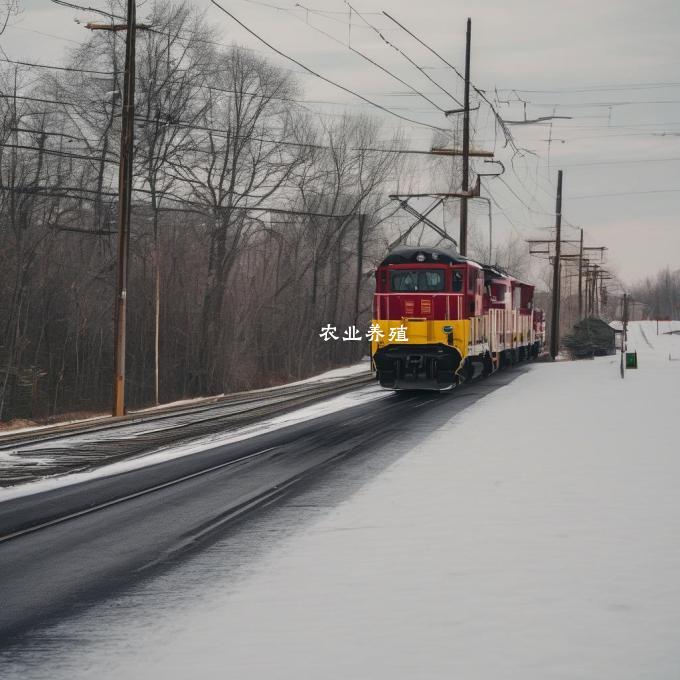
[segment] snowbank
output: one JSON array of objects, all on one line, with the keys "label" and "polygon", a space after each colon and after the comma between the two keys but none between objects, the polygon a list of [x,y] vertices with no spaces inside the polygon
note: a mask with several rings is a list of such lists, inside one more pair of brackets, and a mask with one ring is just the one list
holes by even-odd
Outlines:
[{"label": "snowbank", "polygon": [[230,676],[248,678],[495,679],[604,678],[629,679],[678,677],[680,670],[680,492],[680,453],[677,424],[680,400],[680,363],[669,362],[668,353],[680,355],[680,336],[658,336],[643,324],[631,324],[631,344],[638,347],[640,368],[619,378],[618,358],[533,365],[528,373],[448,422],[351,498],[267,555],[235,585],[230,574],[214,568],[206,592],[148,628],[108,629],[106,642],[89,650],[111,670],[100,677],[220,677],[228,667]]}]

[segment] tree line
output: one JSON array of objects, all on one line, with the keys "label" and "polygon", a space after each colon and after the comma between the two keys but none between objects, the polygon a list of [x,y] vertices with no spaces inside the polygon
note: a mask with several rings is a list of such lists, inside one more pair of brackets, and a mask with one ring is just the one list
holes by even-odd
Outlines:
[{"label": "tree line", "polygon": [[[210,25],[186,2],[155,2],[148,9],[150,30],[138,32],[135,123],[134,182],[129,268],[127,393],[131,406],[268,385],[305,376],[361,357],[365,343],[319,341],[318,332],[323,324],[366,326],[370,315],[373,264],[387,244],[384,222],[393,212],[385,188],[401,171],[400,133],[387,134],[378,121],[364,115],[315,115],[306,107],[297,77],[245,48],[220,46]],[[52,68],[3,62],[0,73],[0,419],[46,417],[65,412],[102,410],[109,407],[112,387],[112,325],[116,255],[117,188],[124,40],[120,33],[96,31],[69,55],[65,66]]]},{"label": "tree line", "polygon": [[673,270],[668,266],[653,277],[648,277],[632,288],[631,295],[633,301],[644,306],[643,314],[646,318],[657,319],[680,319],[680,269]]}]

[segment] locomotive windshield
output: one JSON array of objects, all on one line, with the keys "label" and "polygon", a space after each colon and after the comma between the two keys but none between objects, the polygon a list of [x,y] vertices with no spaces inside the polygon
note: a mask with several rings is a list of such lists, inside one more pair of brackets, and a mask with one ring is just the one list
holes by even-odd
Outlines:
[{"label": "locomotive windshield", "polygon": [[393,270],[391,273],[391,290],[395,292],[438,291],[444,290],[444,271],[437,269],[430,270],[420,269],[416,270]]}]

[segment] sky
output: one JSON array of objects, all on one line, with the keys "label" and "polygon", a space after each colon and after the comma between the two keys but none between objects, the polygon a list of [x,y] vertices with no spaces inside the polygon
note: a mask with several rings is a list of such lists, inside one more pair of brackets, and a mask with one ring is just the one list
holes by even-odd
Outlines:
[{"label": "sky", "polygon": [[[306,99],[333,103],[311,104],[310,108],[331,119],[346,110],[370,112],[383,119],[385,138],[401,128],[411,149],[430,149],[432,137],[431,125],[445,128],[460,124],[459,117],[445,118],[441,110],[347,48],[362,52],[429,98],[440,109],[458,108],[446,91],[460,100],[464,89],[461,78],[381,12],[386,11],[461,71],[464,67],[466,18],[472,18],[471,81],[487,95],[504,120],[520,120],[526,118],[556,115],[570,118],[511,127],[517,146],[528,151],[514,155],[495,131],[490,110],[485,104],[472,114],[474,147],[492,151],[507,167],[501,179],[484,179],[482,194],[493,197],[493,226],[496,239],[548,238],[553,234],[557,170],[563,168],[563,239],[578,238],[576,227],[583,227],[587,245],[608,247],[606,266],[630,284],[667,266],[680,268],[680,43],[680,3],[674,0],[566,0],[560,3],[541,0],[487,0],[483,3],[445,0],[357,0],[349,5],[341,0],[311,0],[297,4],[291,0],[224,0],[224,7],[272,45],[321,74],[422,125],[414,125],[371,107],[357,98],[310,75],[274,53],[208,0],[194,0],[226,44],[236,43],[253,49],[297,75]],[[67,59],[67,49],[88,37],[81,22],[96,18],[95,14],[56,5],[48,0],[22,0],[22,14],[12,19],[0,43],[8,58],[59,64]],[[488,228],[487,206],[479,200],[471,209],[473,225],[485,236]],[[428,191],[429,175],[425,171],[416,183],[418,190]],[[422,68],[421,72],[382,39],[383,37]],[[104,1],[89,0],[86,5],[103,7]],[[144,3],[140,3],[139,16],[144,17]],[[475,168],[486,170],[478,160]]]}]

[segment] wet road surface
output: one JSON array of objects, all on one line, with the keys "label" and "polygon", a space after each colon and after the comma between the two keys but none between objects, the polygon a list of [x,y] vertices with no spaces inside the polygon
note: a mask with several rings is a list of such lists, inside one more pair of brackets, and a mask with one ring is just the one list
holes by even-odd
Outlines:
[{"label": "wet road surface", "polygon": [[154,579],[230,532],[238,532],[250,514],[269,506],[274,513],[284,497],[288,503],[305,488],[324,485],[324,475],[357,461],[376,461],[371,473],[376,474],[394,458],[384,451],[404,451],[441,422],[460,412],[490,392],[511,382],[526,369],[519,367],[446,393],[400,393],[255,437],[172,460],[150,467],[46,492],[37,497],[20,498],[0,504],[0,535],[6,536],[17,530],[66,513],[81,512],[88,507],[109,503],[98,509],[0,543],[0,645],[5,647],[4,659],[30,652],[31,642],[41,629],[75,615],[147,579]]}]

